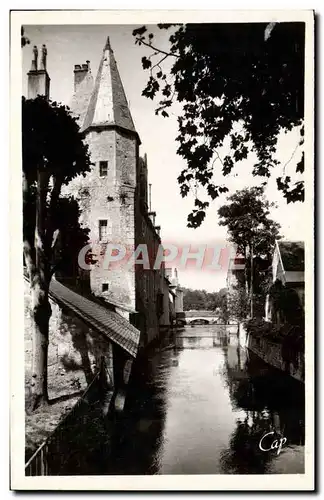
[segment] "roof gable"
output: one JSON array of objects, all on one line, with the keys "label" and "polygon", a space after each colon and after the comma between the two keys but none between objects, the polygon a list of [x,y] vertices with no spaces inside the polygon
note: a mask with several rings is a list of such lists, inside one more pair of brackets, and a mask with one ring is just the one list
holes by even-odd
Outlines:
[{"label": "roof gable", "polygon": [[278,241],[278,246],[284,270],[287,271],[304,271],[304,242],[298,241]]}]

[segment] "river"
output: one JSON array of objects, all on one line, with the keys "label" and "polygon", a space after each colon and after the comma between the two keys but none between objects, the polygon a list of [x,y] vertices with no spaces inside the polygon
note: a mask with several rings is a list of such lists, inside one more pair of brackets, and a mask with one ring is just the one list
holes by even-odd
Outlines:
[{"label": "river", "polygon": [[[304,385],[265,364],[249,351],[239,346],[235,327],[210,326],[188,327],[172,335],[165,346],[152,352],[149,361],[141,362],[130,387],[128,402],[123,420],[115,436],[111,474],[239,474],[284,473],[304,473]],[[269,432],[274,432],[264,438],[261,447],[269,449],[274,440],[286,439],[280,453],[277,447],[269,451],[259,450],[260,439]]]},{"label": "river", "polygon": [[[52,451],[52,473],[61,475],[148,474],[255,474],[304,473],[304,385],[264,363],[249,351],[240,347],[235,327],[207,326],[188,327],[170,334],[160,346],[150,350],[146,357],[138,359],[131,378],[125,409],[121,417],[103,418],[95,398],[93,403],[84,404],[74,422],[61,431],[60,443]],[[284,447],[270,449],[271,444],[279,444],[281,438]],[[259,444],[264,435],[261,446],[268,451],[261,451]]]}]

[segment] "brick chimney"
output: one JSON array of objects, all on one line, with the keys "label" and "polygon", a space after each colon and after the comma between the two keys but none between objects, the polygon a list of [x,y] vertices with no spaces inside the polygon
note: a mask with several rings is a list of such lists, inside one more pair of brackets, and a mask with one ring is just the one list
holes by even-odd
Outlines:
[{"label": "brick chimney", "polygon": [[76,92],[77,91],[79,86],[87,75],[90,70],[90,61],[86,61],[86,63],[82,65],[78,64],[74,66],[74,92]]},{"label": "brick chimney", "polygon": [[41,51],[40,65],[38,68],[38,50],[37,46],[33,46],[33,59],[31,65],[31,69],[28,73],[28,99],[33,99],[40,95],[44,96],[49,100],[50,92],[50,79],[46,69],[47,59],[47,50],[45,45],[43,45]]}]

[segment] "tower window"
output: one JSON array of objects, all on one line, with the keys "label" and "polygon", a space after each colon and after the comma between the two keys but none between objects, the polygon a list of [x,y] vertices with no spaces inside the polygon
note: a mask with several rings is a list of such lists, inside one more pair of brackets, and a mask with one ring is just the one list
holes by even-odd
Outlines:
[{"label": "tower window", "polygon": [[109,284],[107,283],[102,283],[102,292],[107,292],[109,289]]},{"label": "tower window", "polygon": [[108,161],[100,161],[99,164],[99,173],[100,177],[104,177],[107,176],[108,172]]},{"label": "tower window", "polygon": [[108,233],[108,221],[106,220],[99,220],[99,240],[102,241],[107,241]]}]

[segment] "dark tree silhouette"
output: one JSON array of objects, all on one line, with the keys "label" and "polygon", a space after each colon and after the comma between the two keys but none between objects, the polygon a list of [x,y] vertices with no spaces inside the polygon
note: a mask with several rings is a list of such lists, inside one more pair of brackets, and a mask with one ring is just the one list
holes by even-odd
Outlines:
[{"label": "dark tree silhouette", "polygon": [[222,309],[223,306],[224,296],[226,296],[226,289],[223,289],[217,292],[208,292],[205,290],[199,290],[195,289],[183,288],[183,294],[184,309],[185,311],[194,310],[207,310],[214,311],[217,309]]},{"label": "dark tree silhouette", "polygon": [[21,26],[21,47],[23,48],[25,45],[30,44],[30,40],[25,36],[25,31],[23,26]]},{"label": "dark tree silhouette", "polygon": [[[67,197],[60,197],[57,202],[57,206],[53,215],[53,223],[58,233],[55,246],[52,253],[51,260],[52,272],[59,278],[68,278],[75,281],[78,276],[78,270],[77,265],[79,252],[88,242],[89,229],[81,227],[79,222],[80,212],[79,204],[73,196]],[[30,198],[28,203],[25,207],[24,218],[24,230],[26,236],[30,241],[35,233],[36,213],[36,192],[32,185],[29,194]]]},{"label": "dark tree silhouette", "polygon": [[49,287],[52,275],[56,268],[57,245],[60,240],[64,242],[64,227],[69,218],[66,214],[62,215],[62,209],[71,207],[71,200],[60,200],[61,187],[79,174],[85,174],[91,167],[88,146],[83,143],[83,137],[79,131],[79,126],[66,107],[55,102],[50,102],[40,96],[33,100],[22,99],[22,107],[23,197],[23,236],[24,258],[30,283],[32,302],[32,315],[34,324],[33,335],[32,379],[31,389],[32,393],[31,409],[35,409],[39,404],[47,402],[47,363],[49,318],[52,314],[48,298]]},{"label": "dark tree silhouette", "polygon": [[[280,131],[289,131],[296,126],[300,127],[300,139],[292,156],[292,160],[299,146],[303,144],[304,92],[304,59],[305,23],[240,23],[168,25],[157,25],[161,29],[170,29],[169,51],[160,50],[155,41],[153,33],[149,33],[145,25],[134,30],[135,44],[151,50],[142,59],[143,69],[149,72],[149,79],[141,95],[158,100],[155,112],[165,117],[169,116],[168,110],[175,100],[182,104],[182,111],[178,119],[179,136],[175,139],[179,142],[178,154],[187,161],[187,165],[178,178],[181,195],[185,198],[192,187],[203,186],[209,198],[214,199],[229,189],[219,182],[220,175],[225,176],[232,172],[234,165],[247,158],[250,152],[254,152],[257,158],[252,170],[254,176],[270,177],[271,171],[277,172],[277,187],[282,191],[288,202],[304,200],[304,186],[302,175],[304,168],[304,156],[296,157],[296,182],[286,175],[284,167],[280,172],[274,168],[280,164],[275,155],[278,138]],[[196,194],[195,207],[188,217],[188,227],[197,227],[203,221],[209,202],[198,199]],[[221,158],[218,151],[225,143],[231,147],[225,157]],[[170,65],[164,66],[168,58]]]}]

